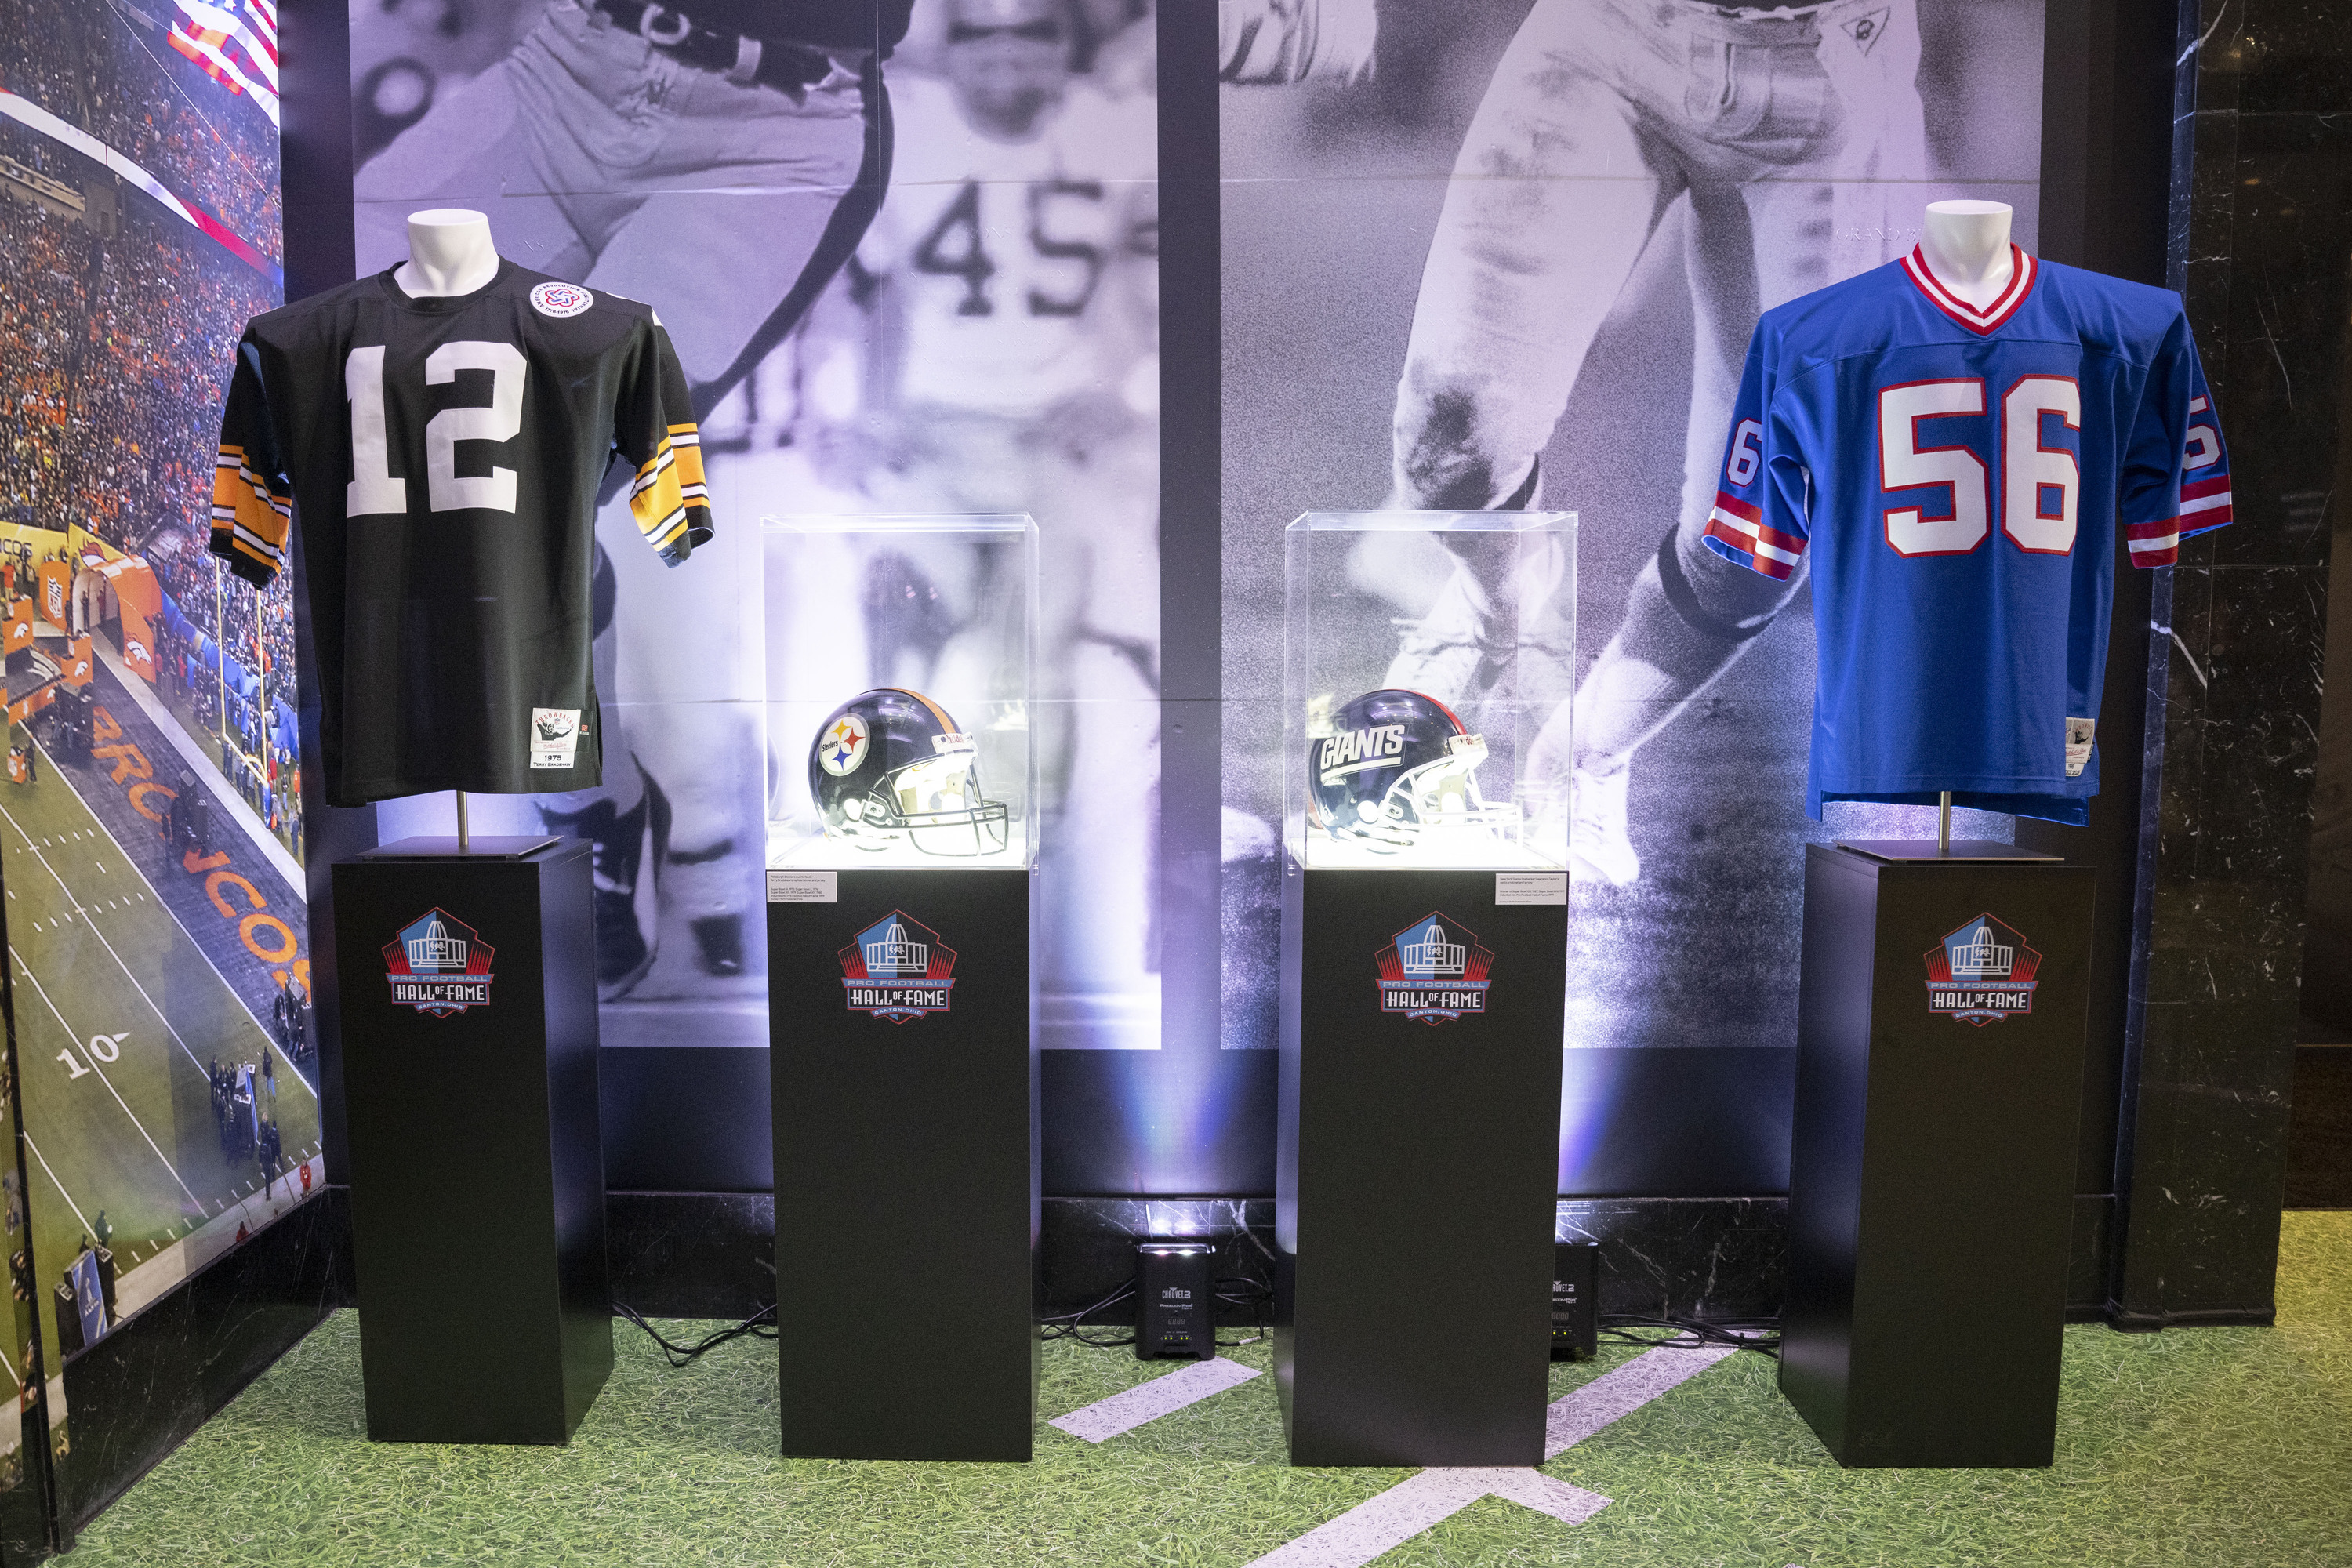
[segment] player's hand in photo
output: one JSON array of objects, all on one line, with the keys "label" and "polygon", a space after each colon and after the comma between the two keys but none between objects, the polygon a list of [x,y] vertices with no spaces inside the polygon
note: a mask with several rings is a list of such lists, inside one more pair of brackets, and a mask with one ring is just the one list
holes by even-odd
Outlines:
[{"label": "player's hand in photo", "polygon": [[1311,80],[1355,81],[1371,71],[1379,30],[1375,0],[1219,0],[1219,69],[1222,81],[1247,85],[1285,85]]}]

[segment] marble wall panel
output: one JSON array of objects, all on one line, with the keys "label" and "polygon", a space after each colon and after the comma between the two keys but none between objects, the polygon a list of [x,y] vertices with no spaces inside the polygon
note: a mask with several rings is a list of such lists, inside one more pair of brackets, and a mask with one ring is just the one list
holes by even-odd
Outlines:
[{"label": "marble wall panel", "polygon": [[2352,309],[2352,37],[2339,6],[2278,0],[2202,0],[2187,12],[2171,229],[2174,280],[2183,292],[2230,445],[2235,525],[2191,544],[2155,595],[2148,681],[2161,772],[2143,805],[2141,907],[2119,1151],[2110,1319],[2126,1326],[2269,1320],[2298,1007],[2311,799],[2315,767],[2335,471],[2347,414],[2341,371]]},{"label": "marble wall panel", "polygon": [[348,1205],[343,1189],[330,1187],[207,1266],[64,1365],[68,1451],[57,1467],[58,1505],[64,1543],[70,1547],[74,1533],[300,1339],[330,1311],[352,1300]]}]

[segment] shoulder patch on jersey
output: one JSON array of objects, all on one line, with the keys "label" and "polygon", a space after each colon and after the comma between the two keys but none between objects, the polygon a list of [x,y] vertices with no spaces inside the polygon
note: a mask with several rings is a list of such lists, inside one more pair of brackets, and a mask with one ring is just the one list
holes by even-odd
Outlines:
[{"label": "shoulder patch on jersey", "polygon": [[532,307],[541,314],[552,318],[562,319],[579,315],[593,308],[596,297],[585,288],[563,282],[546,282],[532,288],[529,297]]}]

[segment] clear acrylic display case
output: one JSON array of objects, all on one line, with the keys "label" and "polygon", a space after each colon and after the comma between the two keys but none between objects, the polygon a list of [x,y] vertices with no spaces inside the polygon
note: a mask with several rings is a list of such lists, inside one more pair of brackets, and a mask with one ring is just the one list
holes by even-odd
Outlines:
[{"label": "clear acrylic display case", "polygon": [[1036,787],[1031,705],[1037,586],[1036,525],[1026,514],[901,516],[785,515],[762,518],[766,651],[767,865],[810,868],[1027,867],[1034,858]]},{"label": "clear acrylic display case", "polygon": [[1484,868],[1562,869],[1567,862],[1570,723],[1575,672],[1575,513],[1328,510],[1303,513],[1286,531],[1285,838],[1294,861],[1307,868]]}]

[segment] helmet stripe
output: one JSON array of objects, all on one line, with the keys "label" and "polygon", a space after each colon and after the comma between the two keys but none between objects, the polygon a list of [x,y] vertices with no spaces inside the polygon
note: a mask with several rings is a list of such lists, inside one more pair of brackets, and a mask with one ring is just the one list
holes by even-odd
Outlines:
[{"label": "helmet stripe", "polygon": [[945,733],[960,733],[952,718],[941,708],[923,694],[906,688],[887,688],[883,689],[897,691],[922,704]]},{"label": "helmet stripe", "polygon": [[[1446,704],[1428,694],[1409,689],[1392,688],[1381,689],[1415,697],[1434,706],[1452,722],[1458,732],[1467,733],[1466,727]],[[1376,696],[1381,694],[1376,692],[1369,695]]]}]

